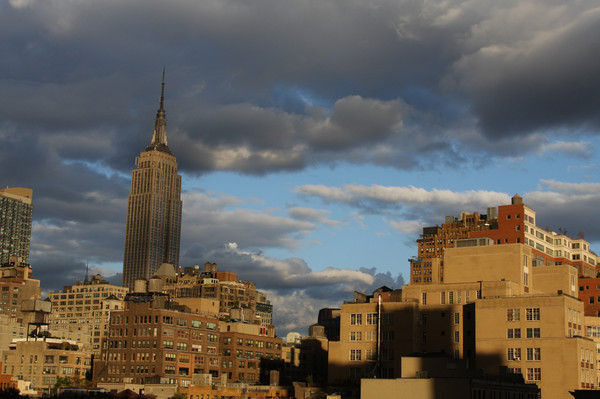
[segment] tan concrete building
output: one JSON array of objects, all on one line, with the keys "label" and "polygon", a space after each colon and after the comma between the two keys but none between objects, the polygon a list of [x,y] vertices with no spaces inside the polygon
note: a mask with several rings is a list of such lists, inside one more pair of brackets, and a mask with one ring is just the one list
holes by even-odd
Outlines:
[{"label": "tan concrete building", "polygon": [[151,143],[136,160],[136,169],[132,170],[131,190],[128,200],[123,272],[123,285],[132,289],[135,281],[139,279],[150,279],[163,262],[178,266],[179,258],[182,206],[181,195],[181,176],[177,172],[177,163],[167,143],[166,128],[166,115],[164,107],[164,73],[159,109],[156,116],[154,132]]},{"label": "tan concrete building", "polygon": [[52,312],[49,318],[50,329],[54,335],[75,340],[94,353],[99,354],[101,349],[101,343],[108,331],[109,318],[112,311],[123,310],[123,300],[129,288],[113,285],[102,279],[101,275],[97,274],[82,282],[80,281],[71,286],[65,286],[62,290],[49,292],[49,299],[52,304]]},{"label": "tan concrete building", "polygon": [[52,338],[45,339],[27,339],[15,340],[2,355],[3,367],[3,372],[12,374],[18,379],[32,382],[37,390],[47,390],[55,385],[57,377],[84,378],[91,365],[91,355],[89,351],[83,350],[73,342]]},{"label": "tan concrete building", "polygon": [[[369,377],[400,378],[402,372],[401,357],[416,353],[442,353],[450,357],[468,360],[470,364],[496,375],[509,371],[540,387],[544,398],[569,398],[568,391],[580,388],[591,389],[597,386],[596,363],[597,351],[595,342],[588,338],[584,338],[583,305],[577,297],[577,268],[568,265],[542,266],[534,261],[531,248],[523,244],[497,244],[491,240],[477,238],[456,242],[456,248],[446,248],[444,259],[444,283],[414,284],[402,287],[400,299],[394,290],[389,295],[382,291],[370,296],[355,295],[355,302],[341,305],[339,342],[329,342],[329,383],[335,385],[357,384],[359,378]],[[378,317],[381,313],[381,324],[378,330]],[[569,369],[557,368],[557,364],[563,365]],[[381,306],[377,301],[381,293]]]},{"label": "tan concrete building", "polygon": [[12,257],[19,258],[25,263],[29,263],[30,240],[31,236],[33,208],[32,199],[32,190],[27,188],[17,187],[0,189],[0,265],[9,263]]},{"label": "tan concrete building", "polygon": [[511,375],[493,376],[473,372],[465,368],[464,362],[437,357],[401,357],[401,377],[394,379],[361,379],[361,399],[398,398],[438,399],[491,398],[506,398],[539,399],[539,388],[534,384],[524,384],[523,380]]},{"label": "tan concrete building", "polygon": [[17,322],[22,323],[24,315],[22,307],[28,300],[41,298],[41,294],[40,281],[33,278],[33,273],[30,265],[19,260],[21,259],[11,258],[11,262],[0,266],[0,313],[17,319]]}]

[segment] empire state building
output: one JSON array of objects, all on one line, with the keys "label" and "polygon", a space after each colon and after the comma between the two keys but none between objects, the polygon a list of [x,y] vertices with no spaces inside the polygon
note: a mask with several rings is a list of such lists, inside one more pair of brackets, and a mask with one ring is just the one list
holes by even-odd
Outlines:
[{"label": "empire state building", "polygon": [[156,117],[154,131],[151,143],[136,159],[135,164],[136,168],[132,171],[131,188],[128,200],[123,272],[123,285],[132,289],[136,279],[149,279],[163,263],[169,263],[177,267],[179,259],[182,208],[181,193],[181,177],[177,172],[177,161],[167,144],[166,129],[166,116],[164,106],[164,70],[163,75],[160,104]]}]

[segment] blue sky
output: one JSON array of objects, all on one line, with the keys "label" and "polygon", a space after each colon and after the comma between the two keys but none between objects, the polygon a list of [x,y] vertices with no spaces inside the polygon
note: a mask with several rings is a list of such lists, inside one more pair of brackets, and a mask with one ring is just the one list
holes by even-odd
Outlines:
[{"label": "blue sky", "polygon": [[600,238],[596,209],[600,196],[596,158],[600,120],[600,9],[596,1],[586,0],[565,6],[562,2],[465,0],[439,2],[394,0],[196,1],[121,0],[92,1],[0,0],[0,180],[3,185],[33,187],[35,204],[31,262],[45,289],[57,289],[83,276],[86,262],[106,275],[121,271],[129,176],[135,158],[151,139],[163,65],[167,69],[166,102],[168,139],[184,178],[184,215],[181,265],[215,261],[266,291],[275,305],[275,321],[280,333],[295,329],[304,332],[322,306],[335,306],[351,296],[353,290],[369,291],[383,284],[398,288],[408,276],[407,259],[416,253],[415,239],[423,226],[442,222],[444,216],[506,203],[517,192],[537,211],[539,224],[564,228],[573,236],[582,231],[595,248]]}]

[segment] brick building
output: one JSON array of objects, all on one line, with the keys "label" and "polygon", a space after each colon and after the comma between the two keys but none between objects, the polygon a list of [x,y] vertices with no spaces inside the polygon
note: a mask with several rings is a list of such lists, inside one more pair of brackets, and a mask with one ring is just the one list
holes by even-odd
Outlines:
[{"label": "brick building", "polygon": [[596,277],[598,263],[600,259],[596,253],[591,250],[589,242],[582,238],[572,238],[564,234],[547,230],[537,226],[535,211],[524,203],[518,194],[511,199],[511,204],[488,208],[486,215],[463,213],[460,218],[446,217],[445,223],[440,226],[425,227],[421,236],[418,240],[418,257],[410,260],[411,284],[427,284],[444,282],[444,263],[443,256],[446,249],[456,246],[457,240],[468,238],[489,238],[496,244],[522,243],[531,247],[534,264],[550,266],[571,265],[576,267],[580,276],[587,277]]},{"label": "brick building", "polygon": [[600,317],[600,278],[580,277],[578,283],[579,281],[579,299],[584,303],[585,316],[593,316]]},{"label": "brick building", "polygon": [[221,322],[220,326],[221,334],[222,373],[227,374],[228,379],[234,382],[243,382],[253,384],[259,383],[261,377],[261,361],[281,359],[282,353],[282,339],[275,336],[273,326],[267,327],[257,324],[253,324],[238,322]]},{"label": "brick building", "polygon": [[127,295],[124,310],[112,312],[109,327],[109,334],[103,344],[101,359],[95,366],[94,379],[100,382],[115,382],[140,384],[149,383],[175,384],[179,386],[189,386],[193,374],[211,374],[217,377],[220,373],[221,357],[219,350],[220,333],[217,316],[208,314],[191,313],[190,308],[170,301],[166,295],[161,293],[133,293]]}]

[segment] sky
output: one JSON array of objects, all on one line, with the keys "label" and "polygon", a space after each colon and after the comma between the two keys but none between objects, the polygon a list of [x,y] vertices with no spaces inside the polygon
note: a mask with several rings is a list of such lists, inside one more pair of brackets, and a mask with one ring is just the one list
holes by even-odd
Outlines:
[{"label": "sky", "polygon": [[85,275],[85,265],[118,281],[122,266],[127,196],[135,158],[150,141],[159,97],[162,68],[166,68],[167,136],[183,177],[182,267],[213,261],[267,292],[275,308],[274,319],[279,336],[293,330],[305,334],[321,308],[339,305],[356,291],[369,292],[382,285],[399,289],[409,277],[408,258],[416,255],[416,239],[423,226],[443,223],[444,217],[509,203],[517,192],[538,214],[538,225],[575,236],[582,233],[596,251],[600,249],[598,150],[600,126],[600,7],[597,1],[498,1],[242,0],[126,0],[0,0],[0,185],[33,187],[35,204],[30,261],[45,291],[59,289]]}]

